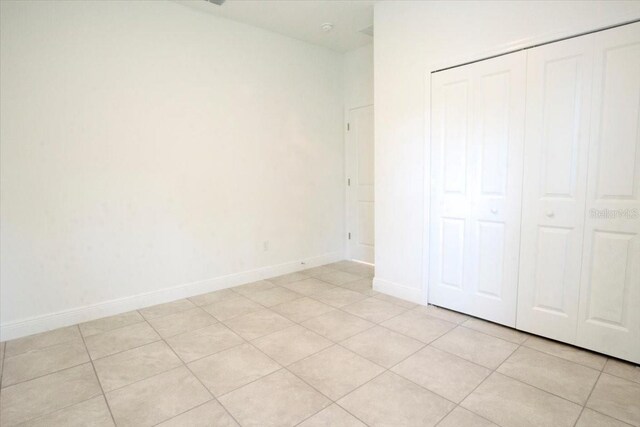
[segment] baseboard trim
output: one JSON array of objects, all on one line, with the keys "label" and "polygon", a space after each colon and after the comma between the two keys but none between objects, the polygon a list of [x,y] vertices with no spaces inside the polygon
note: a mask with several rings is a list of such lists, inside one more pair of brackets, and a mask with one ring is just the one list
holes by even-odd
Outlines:
[{"label": "baseboard trim", "polygon": [[383,279],[377,277],[373,279],[373,290],[390,295],[395,297],[422,305],[426,305],[425,299],[422,294],[422,289],[409,287]]},{"label": "baseboard trim", "polygon": [[264,279],[294,272],[342,260],[345,255],[341,252],[333,252],[308,258],[217,277],[200,281],[183,284],[146,293],[121,298],[85,306],[2,324],[0,326],[0,341],[6,341],[58,328],[72,325],[122,313],[150,306],[236,286]]}]

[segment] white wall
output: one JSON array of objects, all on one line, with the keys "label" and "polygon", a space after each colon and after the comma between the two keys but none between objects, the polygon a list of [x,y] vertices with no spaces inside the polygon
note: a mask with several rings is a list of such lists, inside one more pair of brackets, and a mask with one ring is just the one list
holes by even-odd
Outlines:
[{"label": "white wall", "polygon": [[338,53],[197,11],[176,2],[1,1],[1,124],[1,303],[2,340],[45,329],[297,269],[302,259],[327,262],[342,257],[344,220],[343,166],[343,57]]},{"label": "white wall", "polygon": [[556,1],[552,2],[488,1],[398,2],[376,2],[374,15],[375,41],[374,69],[375,73],[376,183],[376,273],[374,288],[422,303],[426,300],[423,278],[428,267],[424,225],[428,222],[425,193],[425,173],[428,181],[428,153],[425,135],[429,135],[429,103],[425,101],[428,72],[439,67],[456,64],[586,31],[605,26],[640,18],[640,1]]},{"label": "white wall", "polygon": [[373,104],[374,98],[374,83],[373,60],[373,44],[350,51],[344,54],[344,58],[345,82],[344,86],[345,108],[347,111],[353,108],[365,106]]}]

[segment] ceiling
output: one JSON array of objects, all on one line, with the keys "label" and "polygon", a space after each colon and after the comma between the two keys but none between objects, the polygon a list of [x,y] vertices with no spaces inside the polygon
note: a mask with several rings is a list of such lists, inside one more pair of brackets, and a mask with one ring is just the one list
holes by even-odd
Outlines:
[{"label": "ceiling", "polygon": [[[325,47],[340,52],[345,52],[371,43],[374,37],[359,32],[373,25],[373,5],[376,0],[234,0],[228,0],[221,6],[202,0],[194,0],[187,2],[179,2],[180,4],[222,17],[245,23],[297,39]],[[331,22],[334,26],[330,32],[322,32],[321,24]]]}]

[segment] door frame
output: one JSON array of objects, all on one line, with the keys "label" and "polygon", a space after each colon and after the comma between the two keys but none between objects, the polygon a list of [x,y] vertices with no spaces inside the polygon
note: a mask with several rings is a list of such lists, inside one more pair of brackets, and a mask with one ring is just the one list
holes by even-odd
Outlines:
[{"label": "door frame", "polygon": [[[357,151],[350,150],[351,135],[349,127],[352,113],[351,112],[375,106],[373,103],[345,109],[344,139],[345,143],[344,146],[345,160],[344,171],[345,205],[345,220],[344,241],[346,258],[353,261],[349,235],[354,219],[355,210],[353,209],[354,197],[352,186],[350,186],[348,180],[354,176],[354,162],[357,162]],[[364,264],[375,265],[361,260],[356,261]],[[375,182],[374,184],[374,193],[375,191]],[[375,202],[374,204],[374,212],[375,210]],[[375,147],[375,139],[374,146]],[[375,148],[374,149],[375,156]]]}]

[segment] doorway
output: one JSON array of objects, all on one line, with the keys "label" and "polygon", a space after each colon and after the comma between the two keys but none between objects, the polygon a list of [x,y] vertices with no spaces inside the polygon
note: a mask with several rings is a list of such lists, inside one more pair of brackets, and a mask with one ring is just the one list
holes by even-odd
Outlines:
[{"label": "doorway", "polygon": [[349,259],[370,264],[374,264],[374,248],[375,244],[374,221],[375,214],[374,207],[374,112],[373,105],[350,109],[348,116],[346,144],[347,211],[347,254]]}]

